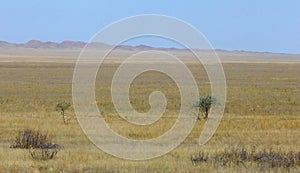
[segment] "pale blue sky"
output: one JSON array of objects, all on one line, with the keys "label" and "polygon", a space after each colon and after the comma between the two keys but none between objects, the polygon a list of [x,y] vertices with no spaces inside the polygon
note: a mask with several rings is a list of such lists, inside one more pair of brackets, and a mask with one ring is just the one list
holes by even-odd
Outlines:
[{"label": "pale blue sky", "polygon": [[[96,32],[105,26],[117,20],[134,15],[143,14],[161,14],[175,17],[185,21],[194,26],[204,34],[212,44],[214,48],[232,50],[266,51],[271,52],[294,53],[300,53],[300,0],[269,0],[254,0],[250,1],[228,0],[224,1],[210,0],[205,1],[195,0],[186,1],[180,0],[147,0],[121,0],[83,1],[35,0],[21,1],[11,0],[9,1],[2,1],[0,7],[0,40],[19,43],[35,39],[43,41],[52,41],[59,42],[66,40],[88,41]],[[132,41],[132,44],[147,44],[153,46],[159,46],[170,47],[175,46],[166,42],[150,39]]]}]

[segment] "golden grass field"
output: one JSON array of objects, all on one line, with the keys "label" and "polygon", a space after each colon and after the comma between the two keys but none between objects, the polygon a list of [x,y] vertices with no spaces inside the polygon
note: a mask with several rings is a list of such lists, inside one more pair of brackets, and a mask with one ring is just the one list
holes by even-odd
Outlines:
[{"label": "golden grass field", "polygon": [[[171,152],[161,157],[145,161],[128,161],[111,156],[96,148],[86,137],[77,122],[73,107],[66,111],[67,116],[73,117],[68,125],[64,124],[59,113],[55,109],[56,103],[64,101],[72,103],[72,78],[74,66],[74,62],[23,62],[19,61],[11,62],[1,61],[0,66],[0,147],[0,172],[262,172],[300,172],[300,167],[286,168],[272,168],[268,167],[261,170],[256,163],[247,163],[243,165],[217,166],[209,163],[201,163],[193,165],[190,158],[202,151],[212,154],[216,153],[227,147],[239,145],[246,147],[256,147],[257,149],[272,148],[276,150],[300,151],[300,63],[223,63],[227,84],[227,99],[225,112],[221,124],[212,138],[205,146],[198,146],[198,139],[205,121],[197,121],[192,132],[181,145]],[[105,63],[100,70],[96,85],[96,91],[97,103],[110,127],[123,136],[135,139],[143,139],[152,138],[160,135],[171,127],[176,120],[180,101],[178,90],[173,81],[164,75],[154,72],[149,72],[141,75],[134,81],[130,90],[132,106],[142,113],[149,109],[148,96],[153,90],[159,90],[163,92],[168,100],[168,108],[162,119],[152,125],[140,127],[129,124],[117,115],[111,102],[110,91],[110,80],[119,63]],[[64,146],[54,159],[46,161],[32,159],[28,151],[24,149],[12,149],[10,146],[18,132],[27,128],[38,129],[52,136],[52,141]],[[201,95],[208,95],[210,86],[205,72],[201,66],[191,63],[187,63],[193,73],[199,85]]]}]

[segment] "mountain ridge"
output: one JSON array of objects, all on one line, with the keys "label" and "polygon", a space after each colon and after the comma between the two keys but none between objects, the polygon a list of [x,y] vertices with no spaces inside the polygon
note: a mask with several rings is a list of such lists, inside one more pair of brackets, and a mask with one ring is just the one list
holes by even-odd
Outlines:
[{"label": "mountain ridge", "polygon": [[[25,43],[13,43],[5,41],[0,41],[0,48],[22,48],[43,49],[83,49],[87,44],[89,48],[99,49],[103,49],[110,48],[113,46],[108,44],[100,42],[93,42],[89,43],[81,41],[74,41],[66,40],[61,42],[57,42],[47,41],[45,42],[37,40],[31,40]],[[119,45],[115,46],[115,48],[123,50],[133,51],[138,50],[156,50],[175,51],[185,51],[189,49],[176,48],[172,47],[166,48],[158,47],[154,47],[146,45],[141,44],[141,45],[134,46],[130,45]],[[220,52],[230,52],[247,53],[251,53],[270,54],[274,54],[293,55],[300,55],[300,54],[284,53],[263,52],[255,51],[236,50],[214,49],[215,51]]]}]

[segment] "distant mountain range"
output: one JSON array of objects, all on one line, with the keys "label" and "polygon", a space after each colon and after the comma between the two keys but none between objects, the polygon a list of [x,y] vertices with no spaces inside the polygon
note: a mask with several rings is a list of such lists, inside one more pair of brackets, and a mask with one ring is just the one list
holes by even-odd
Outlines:
[{"label": "distant mountain range", "polygon": [[[3,41],[0,41],[0,47],[12,47],[10,48],[17,47],[25,48],[44,49],[70,49],[79,48],[83,48],[87,43],[79,41],[64,41],[60,43],[53,42],[49,41],[48,42],[44,42],[37,40],[32,40],[25,43],[11,43]],[[109,46],[109,45],[102,43],[90,43],[96,48],[104,48]]]},{"label": "distant mountain range", "polygon": [[[111,45],[99,42],[85,43],[87,42],[77,41],[64,41],[59,43],[50,41],[44,42],[37,40],[32,40],[25,43],[11,43],[4,41],[0,41],[0,48],[24,48],[43,49],[75,49],[82,48],[88,44],[89,48],[102,49],[103,49],[111,47]],[[145,45],[132,46],[128,45],[119,45],[115,47],[119,49],[132,50],[149,50],[153,49],[158,50],[156,49],[171,50],[181,50],[183,49],[173,48],[157,48]]]},{"label": "distant mountain range", "polygon": [[[88,43],[84,42],[80,41],[64,41],[59,43],[57,42],[52,42],[50,41],[44,42],[37,40],[31,40],[25,43],[12,43],[4,41],[0,41],[0,48],[22,48],[43,49],[79,49],[83,48],[88,44],[88,47],[90,48],[99,49],[103,49],[110,48],[113,46],[108,44],[100,42],[96,42]],[[154,50],[175,51],[184,51],[188,49],[171,48],[167,48],[153,47],[145,45],[132,46],[130,45],[119,45],[114,48],[121,50],[135,51],[136,50],[140,51],[147,50]],[[249,51],[237,50],[231,51],[220,49],[215,49],[215,51],[220,52],[244,53],[249,53],[254,54],[252,53],[267,54],[272,54],[272,52],[259,52]],[[284,53],[274,53],[277,54],[286,54]]]}]

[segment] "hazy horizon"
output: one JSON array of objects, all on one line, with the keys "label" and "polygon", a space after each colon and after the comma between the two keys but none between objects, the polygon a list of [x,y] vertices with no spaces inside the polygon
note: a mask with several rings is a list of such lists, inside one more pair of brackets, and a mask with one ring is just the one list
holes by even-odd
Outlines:
[{"label": "hazy horizon", "polygon": [[[118,45],[117,46],[131,47],[134,48],[138,49],[140,47],[149,47],[149,49],[175,49],[185,51],[183,50],[188,50],[189,48],[184,47],[180,45],[180,47],[172,46],[173,45],[156,46],[155,45],[153,46],[149,44],[145,43],[144,45],[143,43],[134,45],[132,44],[126,44],[126,41],[124,44]],[[35,39],[24,42],[18,42],[20,43],[15,42],[11,42],[3,40],[0,40],[0,44],[2,42],[6,42],[10,44],[14,44],[19,45],[17,48],[27,48],[20,45],[25,44],[23,45],[27,44],[32,41],[36,41],[44,43],[50,43],[59,44],[57,45],[67,42],[78,42],[86,44],[90,42],[81,41],[77,40],[64,40],[59,42],[51,41],[43,41]],[[225,49],[213,48],[213,50],[218,51],[238,52],[253,53],[262,53],[279,54],[296,55],[300,55],[300,53],[292,53],[278,52],[260,51],[242,50],[233,50]],[[42,48],[36,48],[39,49],[64,49],[62,48],[40,47]],[[99,42],[91,42],[94,43],[99,43],[109,45],[109,43]],[[198,50],[202,50],[206,51],[203,49],[195,49]],[[4,47],[0,45],[0,49]],[[35,48],[33,47],[26,47],[29,48]],[[74,47],[77,48],[79,47]]]},{"label": "hazy horizon", "polygon": [[[154,2],[126,1],[122,2],[118,1],[92,1],[88,2],[58,1],[37,1],[33,0],[24,2],[14,1],[10,1],[2,2],[0,9],[1,30],[0,35],[0,40],[15,43],[22,43],[32,40],[59,42],[66,40],[82,41],[87,42],[93,35],[106,26],[114,22],[130,16],[146,14],[160,14],[174,17],[184,21],[192,25],[205,35],[215,49],[252,51],[257,52],[267,52],[280,53],[299,54],[300,36],[299,32],[300,24],[300,12],[298,9],[300,2],[295,0],[291,0],[279,2],[259,1],[244,2],[228,1],[224,2],[216,1],[210,1],[202,2],[195,1],[183,2],[175,0],[171,4],[168,2]],[[144,38],[130,40],[125,44],[134,46],[139,45],[148,45],[154,47],[180,47],[180,45],[164,39],[152,38]]]}]

